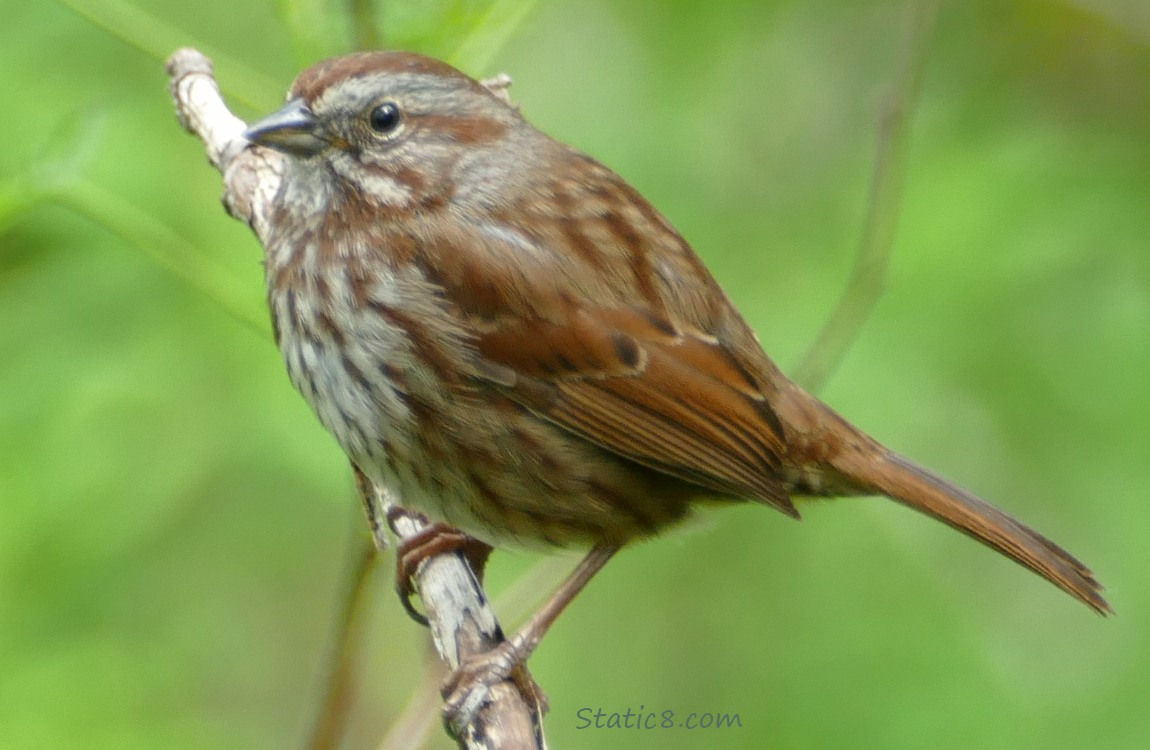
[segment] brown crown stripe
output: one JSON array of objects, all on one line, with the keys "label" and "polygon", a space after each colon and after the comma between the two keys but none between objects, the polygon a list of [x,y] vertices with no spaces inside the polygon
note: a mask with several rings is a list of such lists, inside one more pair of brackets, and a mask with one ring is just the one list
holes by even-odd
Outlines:
[{"label": "brown crown stripe", "polygon": [[447,77],[470,83],[472,88],[482,88],[479,84],[445,63],[434,59],[402,52],[363,52],[323,61],[303,72],[292,85],[291,92],[292,97],[301,97],[309,102],[315,101],[331,86],[351,79],[380,74],[411,73],[433,77]]}]

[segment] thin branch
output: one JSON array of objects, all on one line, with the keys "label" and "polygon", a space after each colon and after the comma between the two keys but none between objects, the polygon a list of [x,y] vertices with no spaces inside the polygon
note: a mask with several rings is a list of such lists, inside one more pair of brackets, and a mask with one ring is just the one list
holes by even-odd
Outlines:
[{"label": "thin branch", "polygon": [[908,124],[916,102],[930,46],[930,39],[938,6],[937,0],[924,0],[910,5],[906,34],[902,44],[896,80],[883,102],[880,116],[876,157],[872,173],[867,216],[851,277],[836,307],[794,373],[795,380],[813,392],[820,390],[840,363],[873,311],[884,289],[900,210],[906,174],[905,164]]},{"label": "thin branch", "polygon": [[77,179],[51,192],[53,200],[100,225],[139,249],[219,305],[236,320],[266,340],[270,335],[268,317],[258,300],[233,273],[196,248],[173,229],[139,207],[93,182]]},{"label": "thin branch", "polygon": [[[180,49],[171,56],[167,66],[180,123],[203,141],[212,164],[221,171],[225,185],[224,203],[232,216],[248,224],[262,243],[269,236],[272,203],[283,175],[284,157],[276,152],[250,145],[242,136],[244,123],[229,112],[220,95],[210,60],[196,50]],[[483,592],[461,554],[449,553],[427,558],[416,571],[418,590],[426,608],[435,649],[453,670],[466,658],[487,651],[504,641],[502,630]],[[493,685],[479,703],[458,713],[467,723],[448,729],[466,748],[545,748],[541,721],[542,709],[533,698],[522,695],[513,680],[509,679]],[[369,514],[374,519],[390,518],[392,531],[402,538],[414,537],[425,525],[417,515],[390,512],[397,500],[377,486],[368,500]],[[388,542],[382,528],[374,528],[376,547],[386,547]]]},{"label": "thin branch", "polygon": [[375,750],[408,750],[424,747],[438,716],[439,687],[444,677],[444,669],[428,669],[425,673],[400,714],[391,724],[386,733]]},{"label": "thin branch", "polygon": [[[55,0],[61,5],[97,27],[157,60],[163,60],[170,49],[189,42],[190,34],[154,16],[126,0]],[[260,111],[274,106],[282,90],[281,85],[219,51],[207,49],[212,58],[221,61],[228,69],[228,81],[224,88],[232,98]]]},{"label": "thin branch", "polygon": [[330,656],[325,662],[331,672],[326,676],[324,701],[307,746],[308,750],[336,750],[346,732],[347,722],[354,692],[356,667],[355,648],[362,639],[363,619],[360,612],[376,555],[375,546],[362,534],[362,516],[357,511],[354,515],[354,530],[349,544],[347,572],[343,577],[345,585],[337,620],[337,632],[334,636]]},{"label": "thin branch", "polygon": [[[494,610],[503,613],[504,622],[517,624],[526,621],[545,597],[547,592],[554,591],[571,570],[571,555],[551,555],[542,558],[499,593],[494,602]],[[439,676],[429,673],[424,683],[414,692],[400,715],[392,724],[377,750],[406,750],[423,746],[438,716],[437,707],[440,701],[437,689]]]}]

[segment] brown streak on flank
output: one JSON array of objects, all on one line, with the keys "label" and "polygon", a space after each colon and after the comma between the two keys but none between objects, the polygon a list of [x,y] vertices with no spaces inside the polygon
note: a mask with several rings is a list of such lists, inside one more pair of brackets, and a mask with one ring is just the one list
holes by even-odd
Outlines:
[{"label": "brown streak on flank", "polygon": [[596,498],[618,511],[624,513],[632,519],[636,527],[646,534],[653,534],[665,521],[648,512],[640,506],[642,500],[630,497],[601,481],[592,479],[589,483],[589,487],[592,493]]},{"label": "brown streak on flank", "polygon": [[529,456],[541,467],[544,481],[549,483],[549,478],[563,476],[565,472],[551,450],[527,429],[516,427],[513,431],[514,444],[521,450],[524,456]]},{"label": "brown streak on flank", "polygon": [[440,422],[436,409],[421,398],[408,392],[403,399],[409,410],[414,420],[416,428],[413,434],[423,452],[430,458],[433,465],[451,463],[444,442],[436,432],[436,425]]},{"label": "brown streak on flank", "polygon": [[442,193],[432,192],[416,196],[419,206],[419,210],[425,212],[438,212],[443,210],[449,206],[453,195],[453,189],[449,189],[446,193]]},{"label": "brown streak on flank", "polygon": [[[467,476],[478,494],[485,501],[480,505],[485,511],[492,510],[497,518],[507,513],[508,508],[501,495],[492,490],[484,476],[480,472],[467,468]],[[461,452],[467,458],[461,463],[465,466],[490,466],[490,458],[479,451],[461,446]]]}]

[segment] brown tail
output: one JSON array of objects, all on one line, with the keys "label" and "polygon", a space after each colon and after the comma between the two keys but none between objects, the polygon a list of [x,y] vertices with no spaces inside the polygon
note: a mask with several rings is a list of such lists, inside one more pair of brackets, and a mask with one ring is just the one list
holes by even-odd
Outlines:
[{"label": "brown tail", "polygon": [[1040,575],[1101,614],[1112,614],[1113,610],[1101,594],[1102,588],[1088,568],[1056,544],[976,496],[902,457],[872,443],[862,450],[844,450],[830,461],[833,468],[859,487],[884,494],[918,511],[935,518],[972,537]]}]

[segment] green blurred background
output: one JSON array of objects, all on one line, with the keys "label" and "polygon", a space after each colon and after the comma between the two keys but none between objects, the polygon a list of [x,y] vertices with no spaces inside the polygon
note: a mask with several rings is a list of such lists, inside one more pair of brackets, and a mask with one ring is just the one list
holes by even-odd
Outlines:
[{"label": "green blurred background", "polygon": [[[1104,621],[1040,580],[941,526],[879,499],[808,505],[801,525],[757,506],[714,511],[689,528],[623,553],[562,618],[531,664],[551,698],[548,734],[555,747],[992,748],[1142,748],[1150,746],[1150,471],[1150,6],[1140,0],[967,0],[942,4],[908,141],[906,188],[888,284],[877,309],[822,396],[872,434],[995,501],[1083,556],[1105,582],[1119,616]],[[290,386],[263,324],[260,250],[248,231],[219,208],[220,178],[174,121],[160,56],[183,43],[217,54],[217,73],[244,118],[273,108],[299,67],[349,46],[343,0],[139,0],[158,28],[118,0],[5,3],[0,38],[0,404],[0,748],[298,748],[314,715],[350,544],[361,525],[344,459]],[[504,0],[492,17],[485,2],[380,2],[379,22],[389,43],[447,56],[456,50],[474,75],[510,72],[514,97],[534,123],[611,164],[665,212],[701,253],[784,369],[793,371],[843,290],[864,221],[880,104],[894,77],[907,13],[903,2],[615,0],[542,0],[511,34],[518,8]],[[386,568],[376,572],[349,748],[372,748],[401,711],[428,659],[423,633],[398,610]],[[579,709],[619,711],[738,712],[741,730],[577,730]],[[540,558],[512,550],[495,556],[490,585],[497,593]],[[450,746],[436,726],[430,745]]]}]

